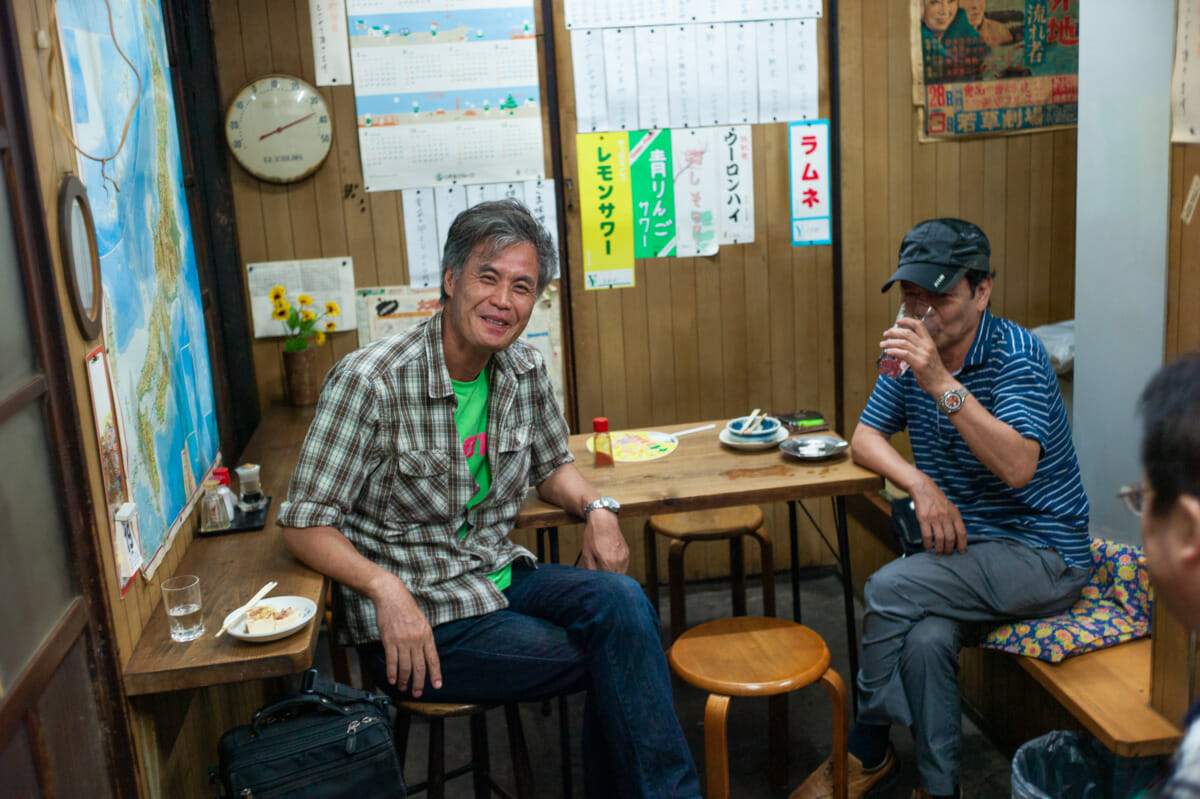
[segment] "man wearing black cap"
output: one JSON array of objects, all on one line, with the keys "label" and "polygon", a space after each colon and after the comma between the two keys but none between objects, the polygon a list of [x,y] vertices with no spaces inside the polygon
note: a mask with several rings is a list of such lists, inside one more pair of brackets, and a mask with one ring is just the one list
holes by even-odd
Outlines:
[{"label": "man wearing black cap", "polygon": [[[892,562],[873,575],[866,585],[858,716],[849,740],[849,796],[861,796],[895,767],[895,757],[888,738],[891,724],[908,726],[913,731],[921,786],[914,796],[959,796],[962,745],[960,701],[957,686],[958,652],[964,642],[996,622],[1059,613],[1073,606],[1090,573],[1088,502],[1082,486],[1065,408],[1045,349],[1029,331],[988,311],[993,282],[987,237],[976,225],[957,219],[937,219],[920,223],[903,238],[897,270],[882,289],[898,282],[903,299],[922,300],[933,308],[925,320],[901,319],[885,333],[880,348],[909,366],[898,378],[880,375],[852,438],[854,459],[909,492],[926,551]],[[828,762],[792,793],[792,799],[831,796]],[[909,431],[914,462],[910,463],[889,444],[891,434]]]}]

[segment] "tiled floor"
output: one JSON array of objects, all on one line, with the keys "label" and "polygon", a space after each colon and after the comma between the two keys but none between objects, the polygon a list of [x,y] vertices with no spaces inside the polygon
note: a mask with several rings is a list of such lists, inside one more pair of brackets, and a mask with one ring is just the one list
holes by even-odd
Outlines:
[{"label": "tiled floor", "polygon": [[[782,798],[829,754],[830,705],[827,692],[817,684],[791,694],[789,706],[791,744],[789,754],[789,783],[786,789],[772,790],[766,778],[766,700],[734,698],[729,717],[731,796],[741,799]],[[824,637],[832,652],[833,666],[850,683],[839,577],[829,571],[815,571],[803,583],[803,621]],[[538,796],[556,798],[564,795],[558,734],[557,703],[552,703],[546,716],[538,703],[528,703],[521,706],[523,726],[530,750]],[[1009,797],[1011,753],[1000,752],[968,719],[964,719],[964,793],[974,799]],[[694,624],[731,614],[728,580],[688,584],[687,593],[689,623]],[[676,707],[699,768],[703,774],[703,713],[706,694],[677,680],[675,686]],[[907,798],[917,783],[911,738],[906,730],[893,730],[892,739],[900,758],[901,769],[869,795],[880,799]],[[498,709],[488,715],[492,768],[500,784],[511,790],[512,783],[503,713]],[[413,726],[404,770],[410,783],[424,778],[428,742],[427,727],[418,721]],[[583,797],[579,726],[582,715],[582,697],[573,697],[569,703],[572,734],[573,797]],[[468,749],[467,721],[458,719],[446,722],[448,768],[466,761]],[[784,572],[777,579],[777,608],[791,610],[790,582]],[[461,777],[448,784],[447,797],[472,797],[470,777]],[[761,612],[761,595],[756,581],[749,587],[749,613]],[[664,599],[664,625],[669,609]]]}]

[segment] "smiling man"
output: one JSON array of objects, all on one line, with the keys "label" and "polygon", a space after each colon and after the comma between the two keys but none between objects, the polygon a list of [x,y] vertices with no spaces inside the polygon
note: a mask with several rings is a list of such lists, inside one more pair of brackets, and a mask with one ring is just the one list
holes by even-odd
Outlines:
[{"label": "smiling man", "polygon": [[[988,311],[993,279],[988,239],[976,225],[957,219],[935,219],[915,225],[900,244],[898,268],[882,289],[899,282],[903,296],[925,300],[932,308],[934,336],[920,320],[902,319],[885,333],[879,347],[911,366],[898,379],[880,375],[852,437],[853,458],[909,492],[926,551],[894,561],[876,572],[866,584],[857,720],[849,739],[850,797],[861,796],[895,768],[895,756],[889,742],[890,725],[908,726],[914,734],[921,786],[915,796],[958,796],[961,771],[961,714],[957,680],[959,649],[977,633],[1000,621],[1048,615],[1066,610],[1075,602],[1090,572],[1088,511],[1065,408],[1045,349],[1029,331]],[[831,796],[828,761],[792,794],[794,799]],[[914,460],[911,464],[889,443],[891,435],[908,429]]]},{"label": "smiling man", "polygon": [[[617,523],[618,503],[594,490],[573,464],[567,445],[568,432],[539,352],[517,340],[529,321],[535,300],[554,275],[555,253],[550,237],[518,202],[480,203],[459,215],[450,228],[443,258],[442,311],[426,323],[351,353],[330,371],[279,517],[287,547],[296,557],[338,582],[345,618],[336,633],[343,643],[354,643],[371,678],[394,697],[494,704],[588,690],[583,730],[587,796],[698,797],[698,775],[676,717],[657,616],[635,581],[625,575],[629,552]],[[533,554],[508,539],[528,486],[585,521],[581,568],[536,563]]]}]

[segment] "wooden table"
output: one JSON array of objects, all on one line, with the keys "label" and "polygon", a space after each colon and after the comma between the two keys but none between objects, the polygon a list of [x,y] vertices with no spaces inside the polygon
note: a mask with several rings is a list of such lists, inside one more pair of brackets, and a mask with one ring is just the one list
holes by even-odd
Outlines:
[{"label": "wooden table", "polygon": [[[853,463],[848,454],[827,461],[805,462],[786,455],[776,448],[751,452],[735,450],[720,443],[717,436],[727,420],[717,420],[713,428],[682,437],[676,450],[663,458],[639,463],[619,463],[610,468],[596,468],[586,446],[590,433],[570,436],[569,447],[582,474],[603,494],[614,496],[621,504],[621,515],[627,517],[740,505],[783,501],[788,503],[793,605],[793,618],[800,622],[797,502],[812,498],[833,497],[837,538],[837,551],[842,579],[852,686],[856,681],[858,658],[844,496],[881,490],[883,478]],[[581,521],[558,507],[544,502],[532,490],[518,515],[517,528],[548,529]],[[661,432],[674,432],[708,424],[700,422],[654,427]],[[550,560],[557,560],[556,536],[551,536]]]},{"label": "wooden table", "polygon": [[[161,601],[140,636],[123,676],[127,695],[154,693],[294,674],[312,666],[327,586],[325,577],[296,560],[285,550],[280,529],[274,522],[315,408],[271,408],[249,442],[240,462],[260,463],[264,493],[273,497],[265,530],[194,538],[175,573],[199,575],[206,633],[197,640],[181,644],[171,641]],[[226,615],[248,600],[269,579],[279,582],[272,596],[302,595],[317,604],[318,614],[306,629],[282,640],[266,643],[246,643],[227,634],[214,638]]]}]

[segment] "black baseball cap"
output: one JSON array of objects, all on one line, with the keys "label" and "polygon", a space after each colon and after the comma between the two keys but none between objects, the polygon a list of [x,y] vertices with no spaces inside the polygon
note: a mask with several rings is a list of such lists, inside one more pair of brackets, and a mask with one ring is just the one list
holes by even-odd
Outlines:
[{"label": "black baseball cap", "polygon": [[880,290],[885,292],[895,281],[910,281],[932,292],[943,293],[950,291],[969,269],[990,273],[990,245],[986,236],[977,225],[955,218],[941,218],[920,222],[906,234],[899,249],[898,268]]}]

